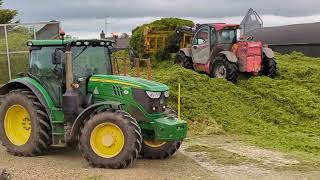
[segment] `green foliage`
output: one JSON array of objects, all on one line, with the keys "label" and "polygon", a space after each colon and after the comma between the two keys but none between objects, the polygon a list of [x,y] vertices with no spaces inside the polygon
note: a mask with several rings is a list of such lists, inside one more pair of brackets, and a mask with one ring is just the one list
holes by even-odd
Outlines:
[{"label": "green foliage", "polygon": [[3,2],[1,1],[3,0],[0,0],[0,24],[4,24],[11,23],[11,22],[13,19],[18,13],[18,11],[16,10],[6,9],[2,9],[1,7]]},{"label": "green foliage", "polygon": [[[26,28],[18,27],[20,28],[15,28],[10,30],[8,34],[8,40],[9,50],[10,52],[17,51],[28,51],[28,47],[26,45],[26,41],[32,38],[32,33]],[[26,72],[28,68],[28,53],[25,53],[21,54],[11,54],[10,57],[10,61],[12,77],[17,77],[18,72]],[[0,84],[4,84],[5,83],[9,80],[8,71],[7,55],[0,55]],[[0,36],[0,52],[6,52],[6,47],[5,40],[3,36]]]},{"label": "green foliage", "polygon": [[279,76],[274,79],[261,76],[252,77],[246,80],[242,80],[237,84],[233,84],[222,79],[218,79],[210,78],[206,75],[197,73],[166,62],[161,62],[158,64],[154,65],[154,80],[162,82],[168,85],[171,89],[171,94],[170,105],[176,108],[177,90],[178,83],[181,83],[182,91],[182,103],[181,110],[183,118],[188,119],[190,127],[191,134],[205,134],[230,133],[245,136],[252,142],[262,146],[280,149],[290,151],[299,151],[320,154],[320,77],[320,59],[307,57],[300,53],[293,53],[289,55],[278,55],[277,60],[279,68]]},{"label": "green foliage", "polygon": [[146,56],[145,52],[144,51],[144,39],[143,35],[144,31],[144,28],[148,26],[150,27],[157,28],[162,29],[160,28],[166,27],[166,29],[173,31],[173,33],[177,26],[194,26],[194,24],[192,21],[183,19],[175,18],[163,18],[159,20],[157,20],[148,24],[145,24],[141,26],[139,26],[132,30],[132,36],[130,42],[130,47],[134,49],[141,57]]}]

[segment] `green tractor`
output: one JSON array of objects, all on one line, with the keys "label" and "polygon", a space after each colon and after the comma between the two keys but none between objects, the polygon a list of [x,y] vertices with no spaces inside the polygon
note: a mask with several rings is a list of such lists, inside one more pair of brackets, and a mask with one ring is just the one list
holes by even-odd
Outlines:
[{"label": "green tractor", "polygon": [[127,167],[135,161],[139,155],[146,158],[159,159],[164,159],[173,155],[180,146],[187,133],[187,123],[177,118],[176,113],[166,105],[169,95],[169,89],[166,85],[152,81],[133,77],[112,75],[111,55],[113,42],[105,40],[77,40],[33,40],[26,43],[30,48],[30,63],[28,75],[12,80],[0,88],[0,136],[2,143],[10,154],[21,156],[36,156],[44,154],[51,147],[70,147],[78,145],[82,156],[94,167],[121,168]]}]

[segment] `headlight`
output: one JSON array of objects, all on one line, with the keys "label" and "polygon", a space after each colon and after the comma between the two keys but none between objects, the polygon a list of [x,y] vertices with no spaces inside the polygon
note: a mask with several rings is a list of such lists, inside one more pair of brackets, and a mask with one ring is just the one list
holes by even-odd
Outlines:
[{"label": "headlight", "polygon": [[153,99],[157,99],[160,98],[161,94],[161,92],[158,92],[146,91],[147,95],[151,98]]},{"label": "headlight", "polygon": [[167,99],[169,96],[169,91],[165,91],[164,94],[164,95]]}]

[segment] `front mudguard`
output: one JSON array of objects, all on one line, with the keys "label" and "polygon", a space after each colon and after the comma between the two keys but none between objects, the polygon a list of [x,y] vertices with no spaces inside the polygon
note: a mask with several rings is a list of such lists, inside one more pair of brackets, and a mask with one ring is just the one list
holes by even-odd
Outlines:
[{"label": "front mudguard", "polygon": [[140,123],[140,124],[142,131],[143,137],[145,140],[162,141],[178,141],[182,140],[186,138],[187,132],[187,122],[183,120],[179,120],[175,117],[165,117],[163,118],[159,118],[146,123]]}]

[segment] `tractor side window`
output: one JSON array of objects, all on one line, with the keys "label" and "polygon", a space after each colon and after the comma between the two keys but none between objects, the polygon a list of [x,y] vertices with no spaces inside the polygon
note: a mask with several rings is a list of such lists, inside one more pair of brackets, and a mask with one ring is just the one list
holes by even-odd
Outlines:
[{"label": "tractor side window", "polygon": [[196,45],[200,45],[205,43],[208,42],[209,36],[209,34],[208,27],[206,27],[201,29],[200,29],[194,39],[193,44]]},{"label": "tractor side window", "polygon": [[38,76],[45,76],[51,74],[55,66],[55,65],[52,64],[52,53],[54,53],[57,47],[53,47],[53,46],[51,47],[43,47],[38,50],[33,50],[31,51],[30,60],[30,73]]},{"label": "tractor side window", "polygon": [[216,44],[217,39],[216,32],[214,28],[211,28],[210,35],[210,43],[211,47],[215,46]]},{"label": "tractor side window", "polygon": [[220,32],[221,42],[223,44],[230,44],[234,43],[234,42],[236,39],[236,30],[224,30]]}]

